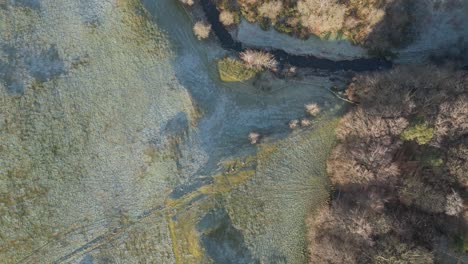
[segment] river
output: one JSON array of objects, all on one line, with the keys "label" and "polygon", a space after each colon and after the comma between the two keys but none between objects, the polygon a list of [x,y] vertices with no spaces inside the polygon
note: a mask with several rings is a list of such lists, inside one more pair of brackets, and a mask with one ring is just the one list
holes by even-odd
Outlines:
[{"label": "river", "polygon": [[[238,83],[223,83],[218,78],[215,60],[231,52],[226,49],[226,38],[220,44],[216,41],[201,42],[193,36],[191,16],[174,0],[146,0],[142,2],[154,19],[155,23],[167,33],[175,52],[173,67],[179,81],[190,93],[203,115],[180,143],[179,164],[191,164],[181,167],[187,181],[176,187],[170,196],[170,203],[180,207],[170,218],[175,219],[173,243],[177,263],[195,263],[213,260],[217,263],[256,263],[262,261],[278,261],[288,263],[304,263],[306,259],[306,233],[304,221],[307,214],[327,198],[328,188],[325,172],[325,160],[333,142],[333,129],[335,118],[341,110],[343,104],[323,87],[343,86],[342,75],[331,73],[321,76],[308,76],[303,79],[279,79],[267,73],[253,81]],[[292,133],[287,125],[290,120],[305,117],[304,104],[314,101],[323,107],[323,117],[316,120],[313,127]],[[307,60],[307,64],[316,64],[322,68],[332,62],[311,57],[298,57],[283,55],[281,51],[275,51],[275,55],[290,63],[299,65],[301,60]],[[251,145],[246,137],[253,130],[265,136],[264,141],[260,146]],[[327,69],[332,72],[345,65],[356,67],[375,65],[355,62],[333,62],[339,67]],[[187,248],[185,241],[199,241]],[[199,230],[194,235],[188,230]],[[227,179],[229,187],[223,185]],[[191,205],[189,210],[181,209]]]}]

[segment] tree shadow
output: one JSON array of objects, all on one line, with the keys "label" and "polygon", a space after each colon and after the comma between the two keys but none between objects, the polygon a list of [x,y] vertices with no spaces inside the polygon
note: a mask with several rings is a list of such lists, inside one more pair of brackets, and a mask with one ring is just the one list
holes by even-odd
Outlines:
[{"label": "tree shadow", "polygon": [[364,46],[369,47],[369,54],[376,56],[387,56],[391,55],[391,49],[398,48],[398,49],[403,48],[411,43],[415,38],[417,33],[415,29],[417,25],[416,20],[416,10],[417,6],[416,1],[396,0],[389,4],[385,9],[385,14],[383,19],[375,26],[373,31],[368,35],[364,42]]}]

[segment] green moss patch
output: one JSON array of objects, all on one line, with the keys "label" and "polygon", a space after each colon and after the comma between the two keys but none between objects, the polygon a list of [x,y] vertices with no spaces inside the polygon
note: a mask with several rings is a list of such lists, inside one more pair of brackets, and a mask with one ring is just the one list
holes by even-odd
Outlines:
[{"label": "green moss patch", "polygon": [[235,82],[244,81],[249,79],[255,76],[258,72],[258,70],[252,69],[244,65],[241,61],[226,57],[226,58],[218,61],[218,69],[219,75],[221,80],[225,82]]}]

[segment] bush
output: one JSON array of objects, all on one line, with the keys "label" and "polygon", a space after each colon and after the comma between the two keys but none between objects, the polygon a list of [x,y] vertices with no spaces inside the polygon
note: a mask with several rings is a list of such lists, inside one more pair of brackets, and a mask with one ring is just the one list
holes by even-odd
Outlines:
[{"label": "bush", "polygon": [[220,12],[219,18],[221,22],[223,25],[228,26],[236,24],[236,18],[235,14],[229,11],[225,10],[224,10]]},{"label": "bush", "polygon": [[310,104],[306,104],[305,107],[307,113],[312,116],[316,116],[320,111],[320,108],[318,104],[314,103],[308,103]]},{"label": "bush", "polygon": [[241,61],[226,57],[226,58],[218,61],[218,69],[219,75],[221,80],[227,82],[237,82],[247,80],[255,76],[258,72],[257,70],[250,68],[246,67]]},{"label": "bush", "polygon": [[302,127],[307,127],[311,125],[312,124],[310,119],[306,118],[302,118],[304,119],[301,119],[300,123]]},{"label": "bush", "polygon": [[270,2],[265,2],[258,7],[258,11],[261,16],[268,18],[272,21],[275,21],[278,16],[282,10],[283,9],[283,5],[281,1],[272,1]]},{"label": "bush", "polygon": [[211,25],[208,24],[208,23],[201,21],[197,21],[199,22],[196,22],[193,28],[193,31],[195,35],[199,40],[206,39],[208,38],[211,31]]},{"label": "bush", "polygon": [[296,119],[292,120],[291,120],[288,125],[290,129],[294,129],[298,128],[300,121]]},{"label": "bush", "polygon": [[423,145],[428,143],[433,137],[434,133],[434,129],[430,127],[429,127],[427,123],[423,121],[418,121],[406,129],[405,129],[401,135],[401,139],[408,141],[411,140],[415,140],[418,144]]},{"label": "bush", "polygon": [[284,33],[289,34],[293,33],[295,29],[296,28],[285,23],[276,23],[275,25],[275,29],[280,32]]},{"label": "bush", "polygon": [[179,0],[180,2],[184,4],[189,6],[193,6],[194,2],[194,0]]},{"label": "bush", "polygon": [[240,53],[240,59],[244,62],[247,67],[257,69],[272,69],[276,67],[277,66],[277,62],[272,54],[263,51],[247,50],[245,51]]},{"label": "bush", "polygon": [[248,138],[251,144],[255,144],[259,143],[260,139],[261,139],[261,135],[258,133],[254,132],[250,132],[248,136]]}]

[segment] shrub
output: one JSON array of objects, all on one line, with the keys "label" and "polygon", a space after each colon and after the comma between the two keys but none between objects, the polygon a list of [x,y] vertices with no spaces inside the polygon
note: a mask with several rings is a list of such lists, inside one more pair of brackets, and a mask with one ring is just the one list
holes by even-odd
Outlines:
[{"label": "shrub", "polygon": [[276,23],[275,25],[275,29],[280,32],[284,33],[289,34],[293,33],[295,29],[295,27],[285,23]]},{"label": "shrub", "polygon": [[225,10],[224,10],[220,12],[219,18],[222,24],[226,26],[228,26],[232,25],[236,23],[236,19],[235,14],[229,11]]},{"label": "shrub", "polygon": [[415,140],[418,144],[423,145],[428,143],[433,137],[434,133],[434,129],[430,127],[429,127],[427,123],[423,121],[418,121],[412,125],[406,129],[405,129],[401,135],[401,139],[408,141],[411,140]]},{"label": "shrub", "polygon": [[300,123],[302,127],[306,127],[311,125],[311,123],[310,119],[306,118],[302,118],[304,119],[301,119]]},{"label": "shrub", "polygon": [[296,120],[291,120],[288,125],[290,129],[295,129],[297,128],[299,124],[299,120],[295,119]]},{"label": "shrub", "polygon": [[218,61],[218,69],[219,75],[221,80],[227,82],[235,82],[247,80],[255,76],[259,72],[254,69],[249,68],[244,65],[241,61],[226,57],[226,58]]},{"label": "shrub", "polygon": [[196,36],[199,40],[206,39],[208,38],[211,31],[211,25],[208,24],[208,23],[201,21],[197,21],[199,22],[196,22],[193,28],[193,31]]},{"label": "shrub", "polygon": [[318,104],[314,103],[310,103],[305,105],[306,112],[312,116],[316,116],[320,111],[320,108]]},{"label": "shrub", "polygon": [[335,1],[309,0],[301,0],[297,2],[297,8],[299,12],[299,17],[302,25],[303,25],[312,33],[318,36],[322,37],[331,32],[338,32],[341,28],[342,30],[346,15],[346,10],[345,6]]},{"label": "shrub", "polygon": [[258,133],[254,132],[250,132],[248,136],[248,138],[251,144],[257,144],[259,141],[261,137],[262,136]]},{"label": "shrub", "polygon": [[193,6],[194,2],[194,0],[179,0],[180,2],[184,4],[189,6]]},{"label": "shrub", "polygon": [[258,7],[258,13],[262,16],[268,18],[272,21],[275,21],[278,16],[282,10],[283,9],[283,5],[281,1],[272,1],[270,2],[265,2]]},{"label": "shrub", "polygon": [[247,67],[255,69],[271,69],[276,68],[277,64],[277,62],[273,55],[263,51],[247,50],[245,51],[240,53],[240,57]]}]

